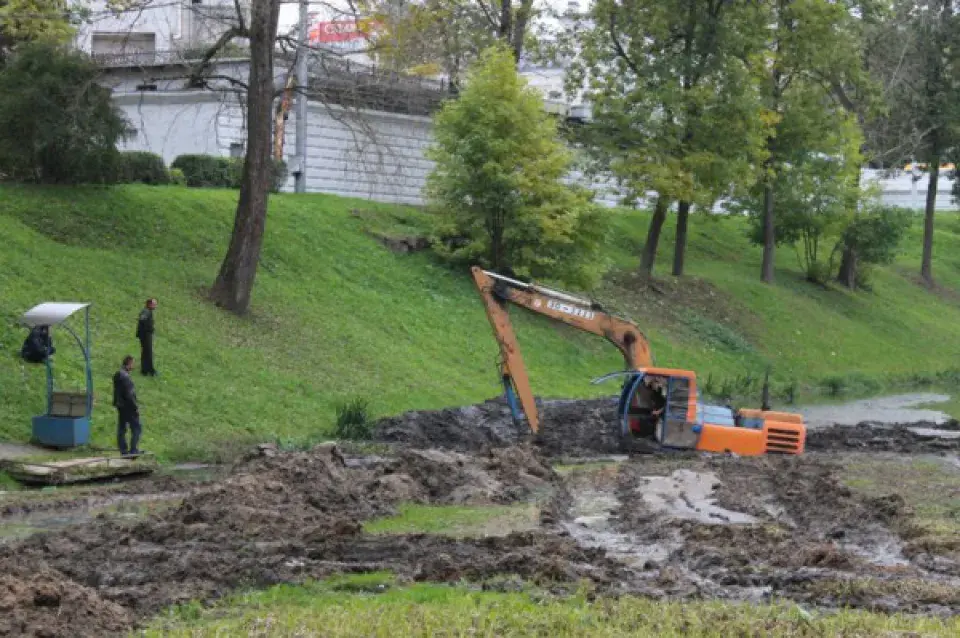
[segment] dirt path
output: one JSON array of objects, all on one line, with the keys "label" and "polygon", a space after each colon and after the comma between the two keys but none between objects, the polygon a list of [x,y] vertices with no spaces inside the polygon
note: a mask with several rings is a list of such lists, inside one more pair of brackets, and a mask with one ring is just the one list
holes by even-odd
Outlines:
[{"label": "dirt path", "polygon": [[48,451],[38,447],[30,445],[5,442],[0,442],[0,460],[13,459],[44,453]]}]

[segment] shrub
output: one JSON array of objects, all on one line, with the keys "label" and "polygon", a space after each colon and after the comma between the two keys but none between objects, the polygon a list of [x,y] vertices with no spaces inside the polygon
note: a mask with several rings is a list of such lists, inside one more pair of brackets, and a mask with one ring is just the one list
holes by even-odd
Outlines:
[{"label": "shrub", "polygon": [[116,144],[134,132],[123,114],[113,103],[111,90],[97,83],[100,71],[89,56],[55,44],[37,42],[21,45],[7,61],[0,76],[0,174],[14,181],[45,183],[110,183],[116,180],[119,155]]},{"label": "shrub", "polygon": [[169,172],[170,182],[175,185],[184,186],[186,185],[186,179],[185,175],[181,169],[177,168],[171,168]]},{"label": "shrub", "polygon": [[859,261],[870,264],[890,264],[894,259],[901,241],[911,223],[911,212],[905,208],[880,204],[867,207],[863,214],[856,217],[847,226],[841,238],[842,245],[855,248]]},{"label": "shrub", "polygon": [[356,398],[336,406],[336,422],[335,433],[338,439],[361,440],[370,440],[373,436],[373,423],[369,417],[368,402],[362,398]]},{"label": "shrub", "polygon": [[[187,187],[206,187],[239,189],[242,179],[244,162],[243,158],[233,158],[208,155],[179,155],[170,166],[183,172]],[[282,160],[272,160],[271,190],[277,193],[287,180],[288,172],[286,163]]]},{"label": "shrub", "polygon": [[169,184],[171,180],[165,164],[161,156],[153,153],[140,151],[120,152],[118,167],[117,181],[121,183],[140,183],[154,185]]},{"label": "shrub", "polygon": [[235,188],[235,177],[234,162],[231,158],[197,154],[185,154],[175,158],[170,167],[182,171],[187,187]]},{"label": "shrub", "polygon": [[287,164],[284,160],[274,160],[273,165],[272,188],[273,192],[279,192],[286,183],[289,176],[289,170]]},{"label": "shrub", "polygon": [[[272,192],[279,192],[286,182],[288,177],[288,170],[286,162],[282,160],[272,160],[271,189]],[[231,160],[232,181],[233,179],[232,187],[239,189],[242,181],[244,163],[244,159],[236,158]]]}]

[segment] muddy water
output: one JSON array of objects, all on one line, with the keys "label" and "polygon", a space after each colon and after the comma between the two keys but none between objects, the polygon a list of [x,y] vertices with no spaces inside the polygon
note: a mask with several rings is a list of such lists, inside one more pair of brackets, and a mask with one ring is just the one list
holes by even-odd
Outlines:
[{"label": "muddy water", "polygon": [[796,410],[804,416],[807,426],[813,428],[840,425],[852,426],[865,421],[887,424],[896,424],[926,422],[941,425],[951,420],[951,416],[941,411],[918,407],[931,404],[943,403],[950,400],[950,396],[944,394],[928,393],[909,393],[904,394],[864,399],[841,404],[809,406]]},{"label": "muddy water", "polygon": [[652,512],[675,518],[693,520],[706,524],[747,523],[754,523],[758,520],[752,516],[720,507],[714,504],[713,494],[720,484],[715,473],[709,472],[696,472],[680,468],[668,476],[650,476],[641,478],[641,484],[635,489],[638,495]]},{"label": "muddy water", "polygon": [[645,543],[633,535],[616,531],[614,523],[615,514],[621,507],[620,501],[612,492],[600,489],[582,488],[574,491],[573,502],[569,514],[571,519],[561,523],[564,528],[579,545],[586,547],[603,549],[612,557],[616,558],[633,567],[641,568],[652,563],[661,563],[667,560],[671,552],[681,546],[680,542]]},{"label": "muddy water", "polygon": [[160,494],[122,495],[100,501],[94,506],[31,512],[26,514],[0,517],[0,544],[28,537],[37,533],[62,530],[71,526],[89,523],[99,518],[134,519],[143,517],[159,509],[174,506],[182,501],[184,494],[176,493],[162,493]]}]

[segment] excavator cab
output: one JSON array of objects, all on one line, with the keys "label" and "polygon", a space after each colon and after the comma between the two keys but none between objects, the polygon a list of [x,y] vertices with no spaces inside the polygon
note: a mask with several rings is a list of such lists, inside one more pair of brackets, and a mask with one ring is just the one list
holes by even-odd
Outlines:
[{"label": "excavator cab", "polygon": [[699,436],[695,421],[690,415],[696,413],[696,385],[692,373],[669,369],[650,368],[630,372],[624,381],[618,406],[618,411],[623,447],[628,450],[633,449],[632,441],[636,438],[654,439],[663,447],[679,449],[695,449]]},{"label": "excavator cab", "polygon": [[[662,448],[730,453],[748,456],[772,453],[801,454],[804,446],[805,430],[801,415],[763,410],[734,410],[729,407],[702,403],[698,397],[695,373],[689,371],[655,368],[648,368],[600,377],[595,383],[620,374],[626,375],[618,406],[622,449],[635,452],[637,439],[652,439]],[[659,399],[655,392],[661,392]]]}]

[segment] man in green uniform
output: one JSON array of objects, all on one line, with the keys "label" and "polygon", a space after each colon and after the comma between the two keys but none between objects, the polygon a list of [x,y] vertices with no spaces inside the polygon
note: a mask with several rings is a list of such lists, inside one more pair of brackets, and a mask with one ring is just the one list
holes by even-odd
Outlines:
[{"label": "man in green uniform", "polygon": [[136,335],[141,344],[141,371],[143,375],[152,376],[156,376],[157,372],[154,367],[153,354],[154,318],[153,313],[157,305],[157,299],[151,298],[146,301],[145,307],[140,313],[138,320],[137,331]]}]

